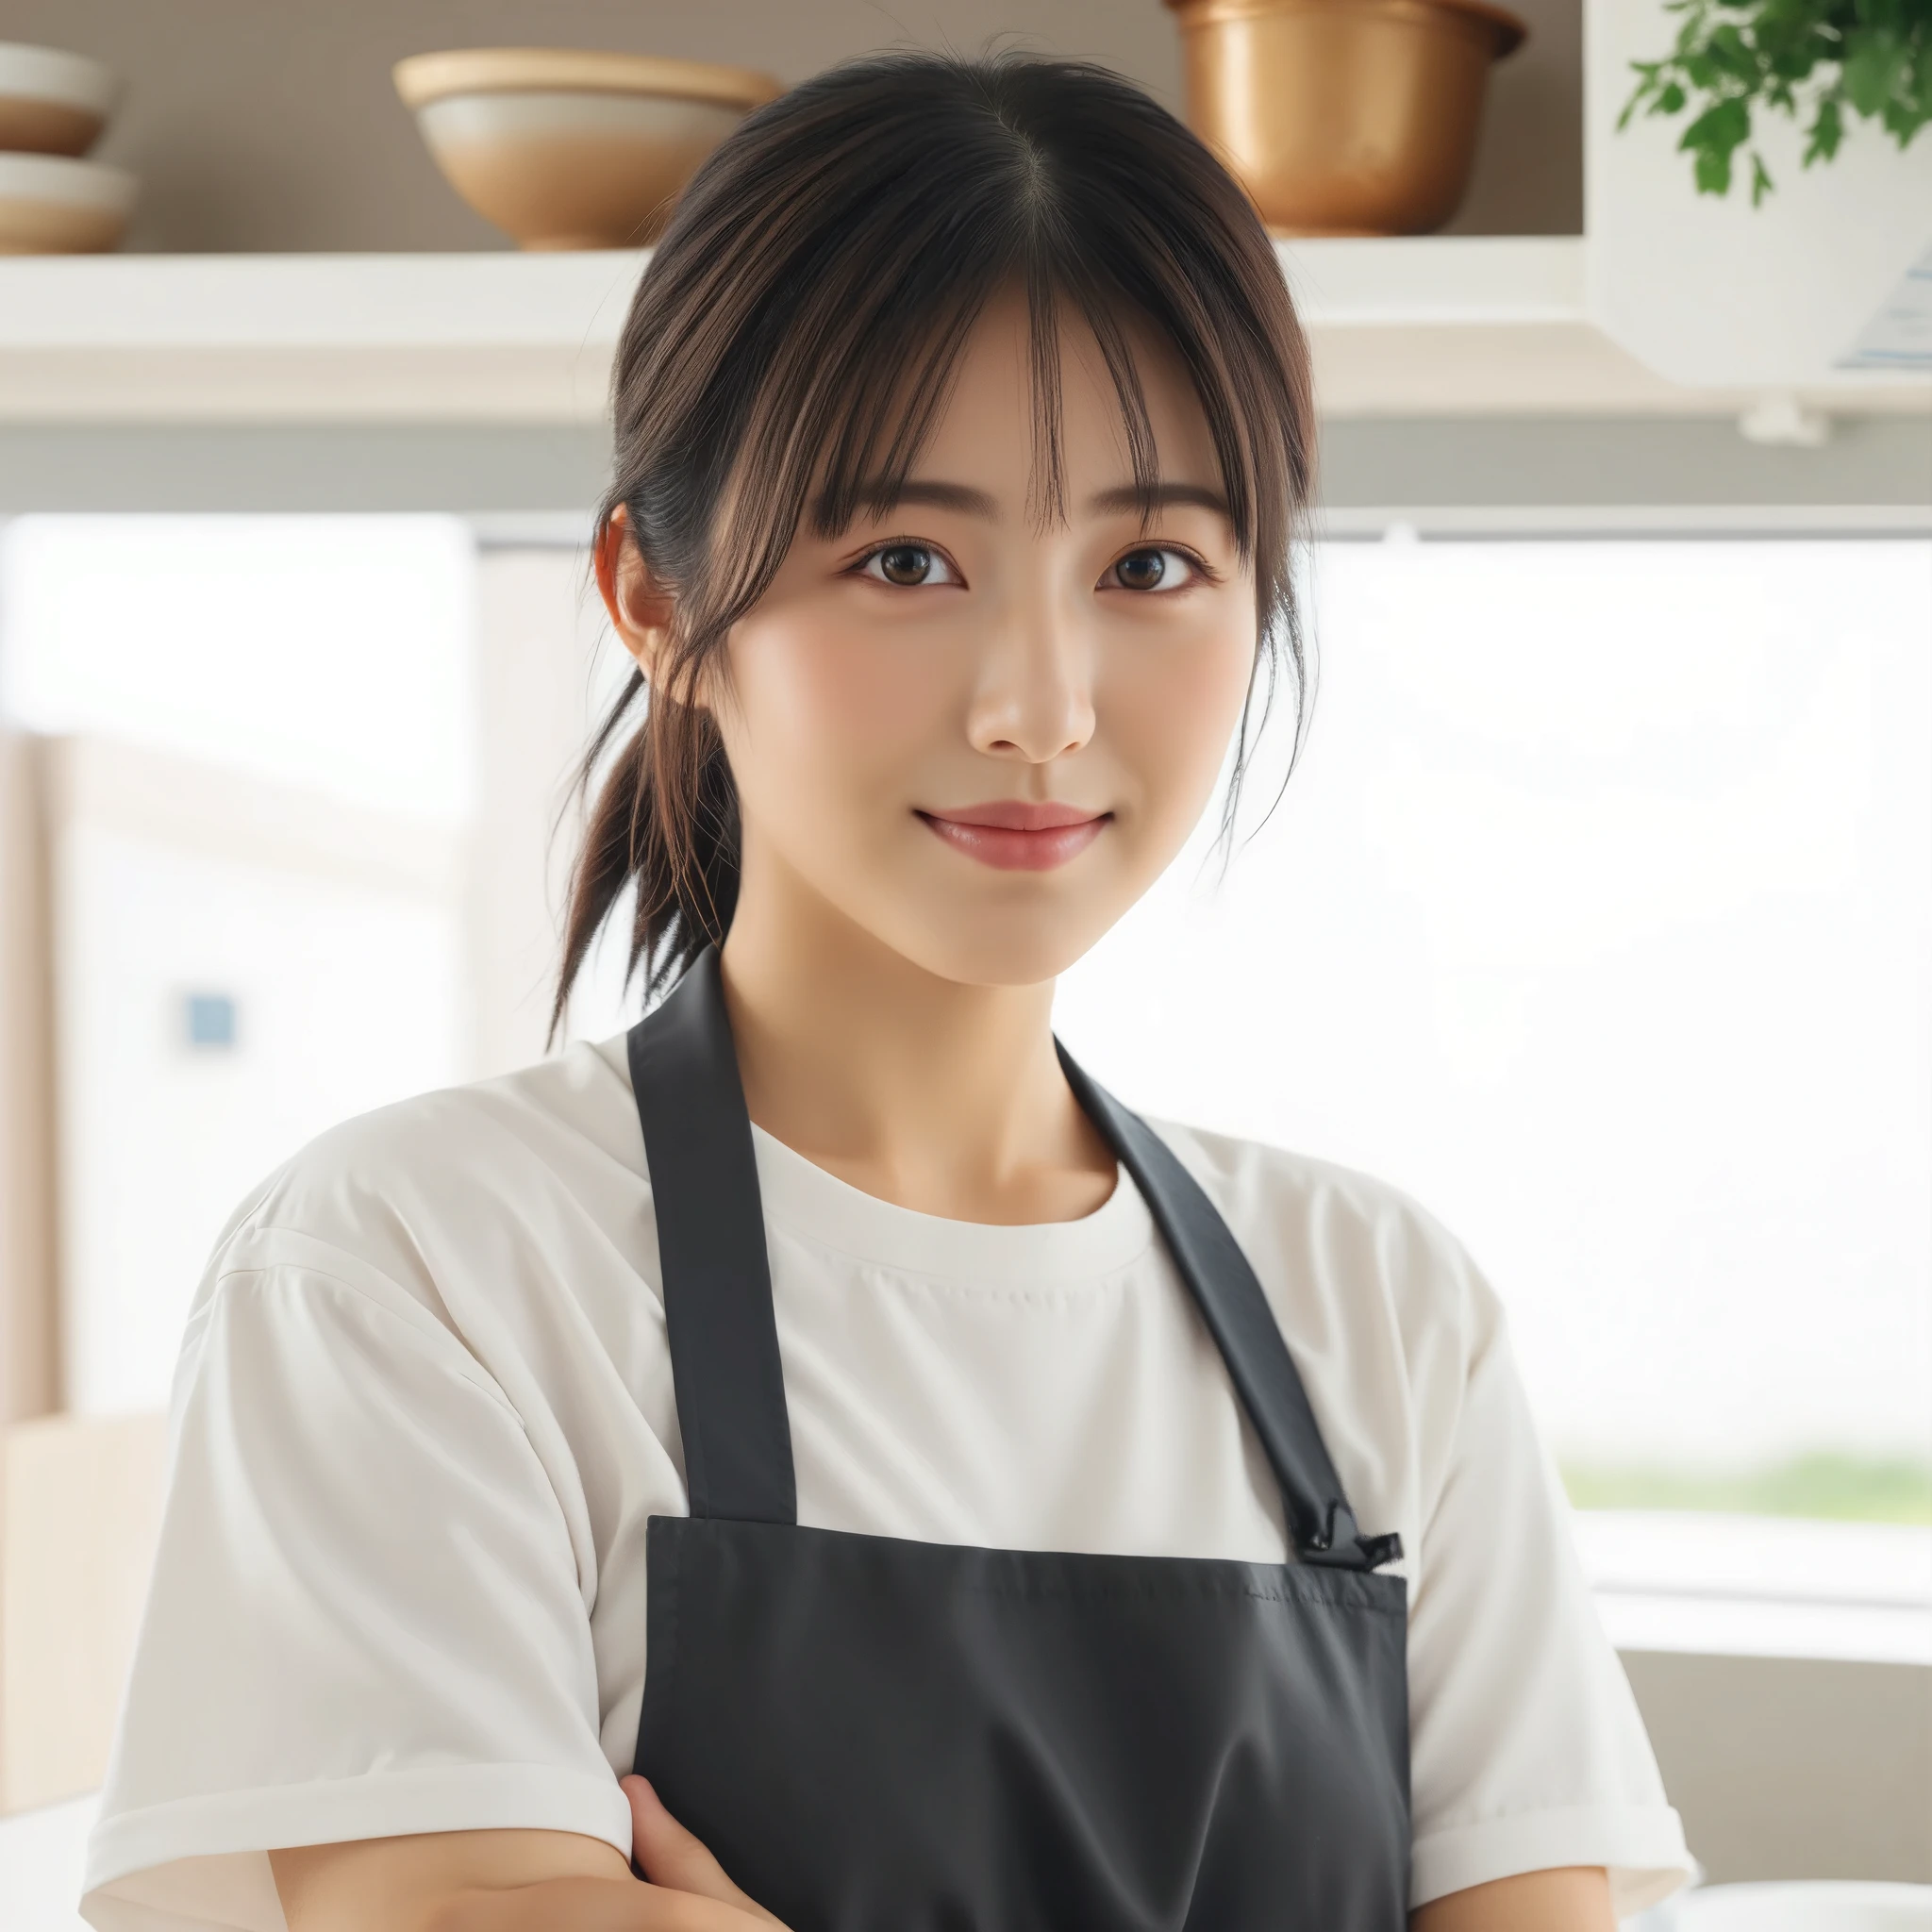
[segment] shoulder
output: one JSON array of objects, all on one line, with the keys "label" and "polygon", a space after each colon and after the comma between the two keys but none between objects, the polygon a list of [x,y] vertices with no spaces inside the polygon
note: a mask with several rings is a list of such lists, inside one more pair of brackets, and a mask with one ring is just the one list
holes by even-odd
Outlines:
[{"label": "shoulder", "polygon": [[1403,1439],[1424,1464],[1440,1457],[1462,1413],[1471,1379],[1482,1359],[1507,1345],[1502,1307],[1493,1291],[1458,1241],[1424,1208],[1390,1183],[1336,1164],[1255,1141],[1163,1122],[1152,1123],[1201,1185],[1229,1225],[1265,1290],[1317,1404],[1343,1438],[1358,1430],[1385,1447]]},{"label": "shoulder", "polygon": [[1264,1260],[1320,1275],[1358,1302],[1365,1298],[1385,1301],[1406,1318],[1421,1317],[1462,1323],[1489,1316],[1495,1298],[1459,1241],[1422,1204],[1385,1180],[1341,1165],[1268,1144],[1164,1121],[1151,1124],[1202,1185],[1258,1269]]},{"label": "shoulder", "polygon": [[575,1247],[597,1244],[598,1228],[635,1224],[645,1189],[642,1153],[620,1038],[599,1044],[578,1043],[558,1058],[504,1076],[415,1096],[342,1123],[317,1138],[273,1173],[239,1208],[216,1247],[203,1289],[204,1302],[225,1280],[270,1268],[304,1269],[386,1301],[401,1292],[450,1326],[463,1326],[458,1301],[489,1281],[525,1280]]}]

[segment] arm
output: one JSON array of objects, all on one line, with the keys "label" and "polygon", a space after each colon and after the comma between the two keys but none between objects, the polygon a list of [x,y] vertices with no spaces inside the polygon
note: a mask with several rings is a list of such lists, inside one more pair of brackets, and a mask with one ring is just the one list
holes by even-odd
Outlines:
[{"label": "arm", "polygon": [[[646,1884],[639,1885],[615,1849],[601,1840],[558,1832],[501,1830],[436,1834],[278,1851],[269,1855],[290,1932],[745,1932],[780,1924],[735,1888],[702,1844],[670,1817],[643,1779],[625,1780]],[[1520,1874],[1433,1900],[1411,1916],[1411,1932],[1615,1932],[1607,1875],[1601,1868],[1571,1868]]]},{"label": "arm", "polygon": [[1463,1890],[1433,1900],[1410,1915],[1410,1932],[1616,1932],[1607,1872],[1601,1867],[1571,1867],[1523,1874]]},{"label": "arm", "polygon": [[[280,1851],[269,1855],[291,1932],[745,1932],[780,1924],[736,1889],[702,1844],[670,1817],[643,1779],[626,1778],[639,1857],[650,1882],[639,1886],[615,1849],[600,1840],[556,1832],[499,1830],[440,1834]],[[1433,1900],[1411,1916],[1411,1932],[1615,1932],[1607,1874],[1600,1868],[1568,1868],[1520,1874]]]},{"label": "arm", "polygon": [[755,1932],[758,1927],[783,1927],[735,1887],[702,1844],[669,1816],[644,1779],[624,1780],[632,1813],[635,1845],[648,1882],[639,1883],[617,1849],[600,1840],[557,1831],[498,1829],[429,1834],[281,1850],[269,1857],[290,1932]]},{"label": "arm", "polygon": [[[1475,1925],[1611,1928],[1617,1905],[1664,1894],[1690,1867],[1680,1823],[1667,1802],[1629,1685],[1604,1631],[1570,1531],[1569,1509],[1516,1373],[1501,1305],[1472,1263],[1422,1216],[1404,1231],[1417,1245],[1409,1269],[1430,1288],[1407,1316],[1416,1467],[1427,1474],[1417,1499],[1423,1527],[1411,1574],[1408,1643],[1414,1897],[1441,1904],[1415,1920],[1424,1932],[1457,1932]],[[1569,1903],[1587,1870],[1595,1904]]]},{"label": "arm", "polygon": [[[753,1926],[780,1924],[733,1886],[698,1840],[673,1821],[642,1780],[625,1780],[648,1884],[638,1885],[615,1849],[600,1840],[555,1832],[497,1830],[430,1835],[275,1852],[271,1862],[291,1932],[750,1932]],[[1569,1868],[1521,1874],[1433,1900],[1411,1916],[1411,1932],[1614,1932],[1607,1879],[1602,1868]]]}]

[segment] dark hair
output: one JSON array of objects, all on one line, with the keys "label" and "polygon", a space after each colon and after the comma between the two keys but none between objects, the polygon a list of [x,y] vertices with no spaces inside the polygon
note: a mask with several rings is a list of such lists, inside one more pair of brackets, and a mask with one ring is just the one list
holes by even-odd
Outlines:
[{"label": "dark hair", "polygon": [[[1145,94],[1103,68],[1059,61],[900,55],[857,60],[816,76],[749,117],[697,171],[639,284],[614,367],[614,479],[598,517],[600,539],[620,504],[643,559],[673,598],[672,628],[642,720],[603,774],[573,878],[556,1015],[611,908],[634,886],[628,965],[655,991],[729,927],[740,880],[738,794],[715,724],[691,699],[696,680],[769,586],[808,511],[822,534],[837,534],[873,495],[903,483],[944,405],[951,372],[982,309],[1003,289],[1024,290],[1029,314],[1036,415],[1035,493],[1041,515],[1060,513],[1058,316],[1062,303],[1092,331],[1119,395],[1135,481],[1151,514],[1157,456],[1130,340],[1141,329],[1168,343],[1191,379],[1208,425],[1237,542],[1254,573],[1261,637],[1235,770],[1245,764],[1259,682],[1264,714],[1283,658],[1292,669],[1298,715],[1307,675],[1291,576],[1291,545],[1310,490],[1312,418],[1307,349],[1269,239],[1244,192],[1195,136]],[[588,791],[645,684],[635,675],[596,732],[579,777]]]}]

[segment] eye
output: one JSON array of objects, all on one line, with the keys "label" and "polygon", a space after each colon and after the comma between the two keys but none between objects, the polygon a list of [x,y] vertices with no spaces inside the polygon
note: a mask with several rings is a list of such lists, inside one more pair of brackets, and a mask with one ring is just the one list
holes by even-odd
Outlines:
[{"label": "eye", "polygon": [[1132,591],[1173,591],[1196,580],[1202,574],[1199,564],[1185,552],[1169,546],[1145,546],[1130,551],[1115,561],[1102,580]]},{"label": "eye", "polygon": [[858,574],[874,580],[903,588],[960,584],[962,580],[945,556],[931,546],[909,541],[894,541],[870,553],[861,562]]}]

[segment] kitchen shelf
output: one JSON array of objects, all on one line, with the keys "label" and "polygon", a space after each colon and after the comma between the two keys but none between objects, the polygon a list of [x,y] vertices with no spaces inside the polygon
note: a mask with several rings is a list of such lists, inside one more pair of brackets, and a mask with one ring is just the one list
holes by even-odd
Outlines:
[{"label": "kitchen shelf", "polygon": [[[591,424],[604,414],[612,354],[643,256],[635,253],[501,254],[39,258],[0,260],[0,424],[273,423]],[[1319,398],[1325,415],[1734,414],[1760,391],[1683,388],[1649,372],[1591,322],[1584,243],[1579,237],[1308,241],[1281,248],[1314,347]],[[1878,374],[1838,378],[1807,400],[1875,413],[1932,407],[1932,386]]]},{"label": "kitchen shelf", "polygon": [[644,258],[633,253],[104,257],[0,260],[0,422],[582,422],[600,416],[625,306]]}]

